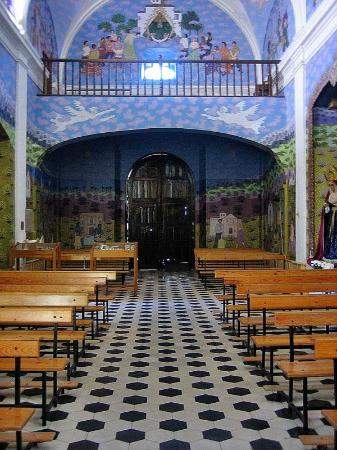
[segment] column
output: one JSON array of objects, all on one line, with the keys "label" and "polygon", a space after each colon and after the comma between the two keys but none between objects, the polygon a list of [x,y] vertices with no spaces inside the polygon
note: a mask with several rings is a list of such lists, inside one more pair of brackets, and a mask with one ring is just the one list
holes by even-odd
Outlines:
[{"label": "column", "polygon": [[27,70],[21,61],[17,61],[16,84],[16,102],[15,125],[15,242],[21,242],[26,238],[25,223],[26,197],[26,146],[27,124]]},{"label": "column", "polygon": [[297,68],[295,75],[295,127],[296,149],[296,261],[305,261],[307,257],[307,170],[307,141],[306,118],[306,71],[303,61]]}]

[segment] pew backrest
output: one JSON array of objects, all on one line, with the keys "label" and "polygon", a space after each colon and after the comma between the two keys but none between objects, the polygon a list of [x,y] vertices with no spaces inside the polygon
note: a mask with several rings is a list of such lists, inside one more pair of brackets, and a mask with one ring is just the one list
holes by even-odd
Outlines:
[{"label": "pew backrest", "polygon": [[82,284],[74,285],[50,284],[0,284],[0,292],[19,292],[28,293],[61,294],[72,294],[70,293],[79,294],[94,294],[94,285],[84,286]]},{"label": "pew backrest", "polygon": [[37,358],[40,357],[40,342],[37,340],[29,340],[31,341],[25,340],[24,341],[18,340],[8,340],[4,341],[0,341],[0,358],[10,358],[33,357]]},{"label": "pew backrest", "polygon": [[337,295],[316,295],[274,295],[270,296],[266,295],[251,295],[249,299],[249,306],[251,310],[278,310],[282,309],[286,310],[299,309],[309,309],[332,308],[337,308]]},{"label": "pew backrest", "polygon": [[52,325],[56,325],[60,323],[72,325],[73,321],[73,307],[33,307],[1,306],[0,309],[0,325],[10,323],[24,325],[37,325],[45,323]]},{"label": "pew backrest", "polygon": [[285,327],[316,326],[324,326],[337,325],[337,312],[331,311],[309,311],[305,312],[302,311],[298,312],[283,312],[275,313],[274,322],[275,326],[281,328]]},{"label": "pew backrest", "polygon": [[46,293],[42,292],[31,294],[33,293],[17,292],[0,292],[0,306],[22,306],[29,307],[27,306],[38,307],[84,307],[88,305],[88,295],[83,293],[75,294],[58,294]]},{"label": "pew backrest", "polygon": [[279,282],[267,283],[252,284],[244,282],[237,283],[237,294],[269,294],[276,293],[281,294],[302,293],[300,292],[307,293],[337,292],[337,282],[329,282],[331,281],[323,282],[299,282],[295,283],[291,282]]}]

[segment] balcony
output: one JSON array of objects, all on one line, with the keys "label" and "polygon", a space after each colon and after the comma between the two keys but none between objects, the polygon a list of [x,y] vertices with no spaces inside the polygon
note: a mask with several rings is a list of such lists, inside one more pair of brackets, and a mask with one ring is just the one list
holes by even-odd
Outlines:
[{"label": "balcony", "polygon": [[100,60],[60,59],[43,59],[44,65],[44,80],[42,96],[84,96],[117,97],[282,97],[278,65],[280,61],[262,60],[258,61],[254,60],[167,60],[129,61],[106,59]]}]

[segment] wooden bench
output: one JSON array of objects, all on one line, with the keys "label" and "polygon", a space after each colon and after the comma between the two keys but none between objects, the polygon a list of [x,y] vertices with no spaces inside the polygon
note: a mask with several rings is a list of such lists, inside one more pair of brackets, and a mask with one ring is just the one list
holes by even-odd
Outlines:
[{"label": "wooden bench", "polygon": [[34,414],[36,409],[30,408],[26,408],[6,407],[1,409],[0,424],[0,443],[4,443],[9,444],[15,442],[17,450],[22,450],[24,442],[31,444],[29,445],[48,442],[55,440],[56,433],[47,431],[39,432],[23,432],[22,430]]},{"label": "wooden bench", "polygon": [[[313,281],[303,282],[305,281],[297,282],[287,281],[283,279],[279,280],[276,278],[273,283],[263,283],[255,284],[248,282],[238,282],[236,286],[238,295],[246,295],[247,299],[247,312],[249,316],[249,309],[250,311],[249,300],[252,294],[256,294],[260,295],[273,294],[300,294],[328,292],[337,292],[337,281],[331,283],[331,280],[323,281]],[[235,323],[237,316],[234,308],[232,316],[232,326],[234,332],[235,330]],[[239,310],[244,311],[244,307]],[[233,302],[235,305],[235,300]]]},{"label": "wooden bench", "polygon": [[[262,353],[261,360],[261,365],[268,375],[271,383],[274,381],[274,352],[279,349],[284,348],[290,348],[290,340],[289,335],[271,334],[267,334],[267,311],[277,311],[310,310],[337,309],[337,295],[295,295],[273,296],[262,296],[256,295],[250,297],[250,306],[253,311],[262,311],[262,317],[249,317],[244,319],[240,319],[240,323],[246,323],[247,327],[247,348],[249,356],[250,354],[250,341],[252,341],[254,346],[253,354],[256,355],[256,349],[260,349]],[[312,337],[307,335],[305,336],[296,336],[296,347],[312,346]],[[251,336],[251,327],[254,326],[254,321],[262,324],[262,331],[263,335],[257,335]],[[265,363],[266,352],[269,351],[269,374],[266,370]],[[277,326],[275,320],[275,316],[269,319],[269,325]],[[253,362],[248,358],[244,362]]]},{"label": "wooden bench", "polygon": [[254,267],[266,267],[272,263],[275,265],[277,261],[281,261],[285,268],[285,256],[278,254],[269,252],[259,249],[195,249],[195,266],[207,289],[207,277],[212,276],[212,278],[217,270],[233,267],[247,269]]},{"label": "wooden bench", "polygon": [[[336,283],[337,277],[337,271],[325,271],[303,270],[293,269],[289,270],[271,269],[249,270],[241,271],[236,270],[216,271],[215,276],[223,280],[224,296],[218,296],[218,300],[223,302],[223,310],[222,314],[223,320],[229,321],[229,315],[226,307],[231,303],[235,304],[237,300],[242,299],[248,295],[249,291],[245,287],[249,284],[253,287],[266,285],[265,292],[268,293],[267,288],[272,284],[288,282],[292,283],[303,282],[324,282],[331,281]],[[231,289],[231,295],[226,294],[227,289]],[[241,291],[237,290],[239,284]],[[273,292],[273,287],[270,291]],[[264,293],[262,292],[255,292],[258,293]],[[234,318],[233,325],[235,320]]]},{"label": "wooden bench", "polygon": [[[314,340],[315,350],[314,358],[320,357],[323,360],[305,361],[295,361],[295,332],[296,328],[313,327],[319,327],[324,328],[333,325],[337,325],[337,312],[333,311],[302,311],[298,312],[281,312],[275,314],[275,327],[289,328],[289,361],[280,362],[277,364],[285,378],[289,380],[288,396],[284,394],[289,406],[302,420],[304,434],[308,433],[308,411],[315,407],[309,407],[308,400],[308,378],[322,378],[334,376],[334,363],[327,358],[328,352],[323,350],[317,351],[319,340],[328,336],[323,334],[312,334],[311,337]],[[302,405],[297,407],[294,403],[294,380],[302,380]]]},{"label": "wooden bench", "polygon": [[[24,346],[19,361],[16,356],[11,356],[11,352],[15,346],[16,341],[4,340],[0,340],[0,348],[2,349],[3,355],[0,360],[0,373],[10,373],[14,374],[15,380],[15,406],[21,406],[21,376],[23,372],[32,373],[41,373],[41,379],[42,399],[41,404],[32,405],[34,407],[42,409],[42,421],[44,426],[46,423],[46,416],[47,412],[52,405],[56,405],[58,396],[61,391],[58,385],[57,374],[65,371],[69,365],[69,358],[60,358],[40,357],[40,353],[39,340],[24,342],[35,342],[39,351],[25,358]],[[54,333],[59,323],[71,324],[73,321],[73,312],[71,307],[64,308],[58,307],[49,308],[35,307],[0,307],[0,326],[9,323],[15,325],[32,326],[47,323],[54,327]],[[52,386],[53,390],[52,400],[47,406],[47,374],[52,372],[53,378]],[[0,402],[0,408],[6,406],[14,406],[6,404]]]},{"label": "wooden bench", "polygon": [[[48,340],[54,342],[54,357],[57,357],[57,341],[62,341],[67,343],[67,353],[70,358],[70,345],[72,343],[74,360],[70,370],[75,371],[78,364],[79,354],[79,342],[82,342],[82,355],[85,351],[85,347],[86,333],[85,328],[91,328],[91,337],[94,338],[95,334],[93,327],[93,320],[84,319],[84,311],[88,310],[94,312],[101,308],[88,306],[88,295],[83,293],[61,294],[44,293],[38,292],[34,293],[18,292],[0,292],[0,307],[11,306],[27,307],[31,306],[35,307],[37,306],[45,308],[50,307],[69,307],[73,308],[73,324],[60,323],[59,326],[72,327],[74,330],[61,331],[57,331],[56,334],[52,331],[41,333],[40,334],[46,342]],[[82,320],[76,318],[76,311],[82,312]],[[49,324],[41,322],[40,327]],[[80,327],[84,331],[76,331]],[[0,337],[5,333],[0,331]]]}]

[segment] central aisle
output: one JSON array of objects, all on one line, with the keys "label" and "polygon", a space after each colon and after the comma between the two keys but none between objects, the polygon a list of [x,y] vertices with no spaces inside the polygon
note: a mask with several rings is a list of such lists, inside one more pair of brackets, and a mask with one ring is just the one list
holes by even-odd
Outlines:
[{"label": "central aisle", "polygon": [[209,293],[205,291],[195,275],[182,274],[160,275],[156,272],[144,272],[140,285],[139,296],[134,296],[130,293],[123,293],[112,306],[112,325],[100,344],[93,348],[82,362],[77,377],[83,387],[63,397],[57,411],[52,412],[48,428],[60,431],[58,439],[42,448],[80,450],[95,449],[180,450],[261,449],[265,450],[302,448],[298,440],[291,438],[300,421],[284,419],[284,404],[267,401],[265,391],[256,384],[263,379],[256,368],[244,366],[240,356],[241,346],[225,335],[218,320],[219,306]]}]

